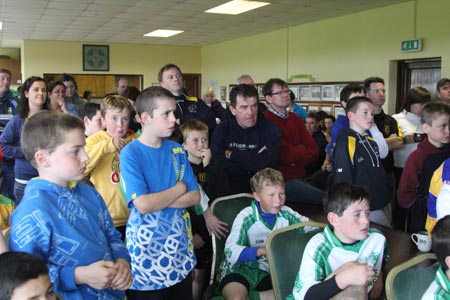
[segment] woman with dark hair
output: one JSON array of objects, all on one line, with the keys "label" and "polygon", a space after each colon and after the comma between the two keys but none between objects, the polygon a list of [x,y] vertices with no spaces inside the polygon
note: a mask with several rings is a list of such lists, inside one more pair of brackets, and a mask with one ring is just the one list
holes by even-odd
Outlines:
[{"label": "woman with dark hair", "polygon": [[21,88],[21,95],[19,104],[15,115],[7,124],[0,137],[0,141],[4,157],[15,159],[15,163],[14,170],[15,174],[14,193],[16,198],[15,202],[17,206],[20,202],[26,185],[31,178],[38,176],[37,170],[26,160],[22,151],[20,139],[23,126],[28,118],[35,113],[43,109],[47,109],[47,91],[46,82],[40,77],[32,76],[25,81]]},{"label": "woman with dark hair", "polygon": [[65,85],[60,81],[53,81],[55,82],[51,82],[48,86],[48,94],[47,105],[49,110],[53,111],[57,111],[67,113],[69,113],[68,109],[67,109],[64,97],[65,93]]}]

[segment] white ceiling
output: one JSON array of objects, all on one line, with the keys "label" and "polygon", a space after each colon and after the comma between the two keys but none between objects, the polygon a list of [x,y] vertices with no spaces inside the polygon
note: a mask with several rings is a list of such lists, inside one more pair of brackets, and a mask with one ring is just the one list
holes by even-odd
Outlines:
[{"label": "white ceiling", "polygon": [[[227,0],[1,0],[0,19],[3,23],[3,29],[0,33],[0,48],[20,47],[23,39],[78,41],[87,42],[160,44],[200,46],[297,25],[403,2],[411,0],[265,0],[273,4],[236,16],[203,13],[208,9],[227,2]],[[156,29],[167,29],[184,30],[185,32],[169,38],[151,38],[142,36]]]}]

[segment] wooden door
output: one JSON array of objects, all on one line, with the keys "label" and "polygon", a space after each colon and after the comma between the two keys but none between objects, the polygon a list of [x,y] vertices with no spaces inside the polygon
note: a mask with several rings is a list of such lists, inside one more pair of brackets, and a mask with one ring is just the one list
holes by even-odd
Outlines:
[{"label": "wooden door", "polygon": [[202,97],[201,92],[201,74],[189,74],[183,73],[184,86],[189,96],[197,96],[195,97],[200,98]]},{"label": "wooden door", "polygon": [[431,99],[437,99],[436,83],[441,79],[441,58],[424,58],[426,59],[408,60],[398,61],[397,95],[395,111],[397,113],[401,111],[402,104],[407,93],[411,88],[419,86],[426,88],[431,93]]}]

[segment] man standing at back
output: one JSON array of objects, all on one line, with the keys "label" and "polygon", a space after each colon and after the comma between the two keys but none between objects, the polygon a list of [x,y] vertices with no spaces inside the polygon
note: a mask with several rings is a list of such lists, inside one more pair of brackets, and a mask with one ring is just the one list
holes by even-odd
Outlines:
[{"label": "man standing at back", "polygon": [[167,64],[161,68],[158,74],[158,79],[161,86],[162,87],[168,90],[175,96],[177,105],[176,116],[180,124],[181,124],[190,119],[197,119],[203,122],[208,126],[210,133],[214,130],[216,123],[214,115],[210,108],[200,99],[196,97],[188,96],[185,90],[184,85],[183,76],[180,68],[174,64]]},{"label": "man standing at back", "polygon": [[[12,75],[10,71],[4,68],[0,68],[0,114],[8,115],[11,117],[15,114],[18,103],[18,98],[11,93],[10,89],[11,79]],[[1,170],[3,177],[3,181],[0,188],[0,193],[11,199],[15,200],[14,193],[14,159],[3,158],[1,165]],[[6,118],[4,119],[0,119],[0,126],[4,128],[9,120],[10,119]]]},{"label": "man standing at back", "polygon": [[[250,75],[244,74],[237,78],[237,85],[244,84],[246,84],[251,85],[256,87],[253,79]],[[258,109],[259,113],[263,113],[267,108],[267,106],[263,103],[259,101],[258,102]]]},{"label": "man standing at back", "polygon": [[399,128],[396,120],[391,116],[385,113],[382,107],[385,103],[386,89],[385,91],[384,79],[377,77],[370,77],[365,79],[363,85],[367,96],[372,101],[374,109],[374,120],[378,128],[383,135],[388,146],[389,150],[388,156],[382,160],[385,171],[390,174],[393,172],[394,161],[393,156],[393,151],[403,147],[403,142],[401,130]]},{"label": "man standing at back", "polygon": [[279,157],[279,150],[281,135],[279,129],[265,118],[263,115],[258,113],[258,93],[256,89],[253,85],[241,84],[233,88],[230,93],[230,104],[229,108],[231,116],[223,122],[218,125],[212,137],[211,150],[213,158],[217,160],[228,175],[232,194],[247,192],[251,194],[250,182],[250,178],[258,171],[268,167],[276,168]]},{"label": "man standing at back", "polygon": [[[10,71],[4,68],[0,68],[0,114],[14,115],[18,104],[18,99],[14,96],[10,90],[11,79],[12,75]],[[0,120],[0,124],[4,127],[8,121],[5,120]]]}]

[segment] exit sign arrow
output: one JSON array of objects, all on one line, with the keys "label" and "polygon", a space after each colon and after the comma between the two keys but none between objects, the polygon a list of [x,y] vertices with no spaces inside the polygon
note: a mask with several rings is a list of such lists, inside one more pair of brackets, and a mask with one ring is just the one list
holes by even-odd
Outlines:
[{"label": "exit sign arrow", "polygon": [[414,39],[410,40],[405,40],[401,42],[401,51],[404,52],[417,52],[422,50],[422,39]]}]

